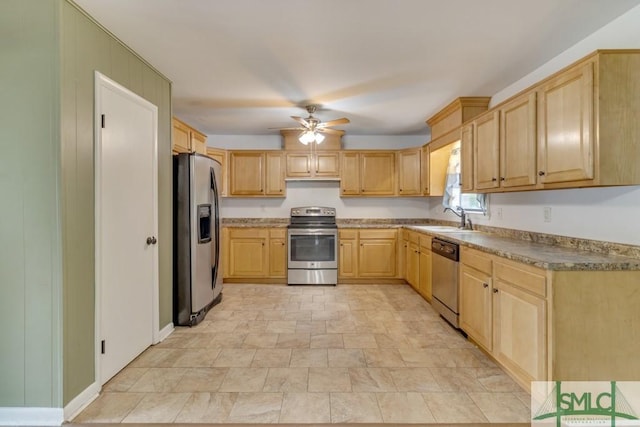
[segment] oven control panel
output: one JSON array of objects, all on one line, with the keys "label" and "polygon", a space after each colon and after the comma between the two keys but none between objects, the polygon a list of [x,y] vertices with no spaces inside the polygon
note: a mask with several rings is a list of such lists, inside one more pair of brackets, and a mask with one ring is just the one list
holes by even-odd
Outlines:
[{"label": "oven control panel", "polygon": [[327,216],[331,217],[331,216],[335,217],[336,213],[335,208],[323,207],[298,207],[291,209],[291,216]]}]

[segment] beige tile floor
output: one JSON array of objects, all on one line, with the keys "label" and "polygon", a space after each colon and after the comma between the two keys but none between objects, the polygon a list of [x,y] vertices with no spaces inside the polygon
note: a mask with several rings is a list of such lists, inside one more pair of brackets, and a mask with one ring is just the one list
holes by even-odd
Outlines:
[{"label": "beige tile floor", "polygon": [[520,423],[529,421],[529,395],[488,358],[438,316],[431,307],[407,285],[342,285],[335,287],[289,287],[282,285],[226,284],[223,301],[212,310],[201,324],[192,328],[178,328],[163,342],[148,349],[104,386],[101,395],[72,421],[79,423],[470,423],[501,422]]}]

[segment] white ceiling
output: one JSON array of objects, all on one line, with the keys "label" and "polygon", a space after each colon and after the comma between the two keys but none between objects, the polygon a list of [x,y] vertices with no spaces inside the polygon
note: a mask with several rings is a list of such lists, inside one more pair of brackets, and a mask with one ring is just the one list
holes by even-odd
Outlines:
[{"label": "white ceiling", "polygon": [[207,134],[278,134],[269,127],[295,126],[289,115],[307,116],[302,106],[310,102],[323,105],[316,115],[322,121],[347,116],[352,122],[339,128],[353,135],[426,135],[429,131],[424,121],[458,96],[485,96],[494,94],[636,5],[639,0],[240,0],[76,0],[80,6],[165,75],[173,81],[173,106],[175,115]]}]

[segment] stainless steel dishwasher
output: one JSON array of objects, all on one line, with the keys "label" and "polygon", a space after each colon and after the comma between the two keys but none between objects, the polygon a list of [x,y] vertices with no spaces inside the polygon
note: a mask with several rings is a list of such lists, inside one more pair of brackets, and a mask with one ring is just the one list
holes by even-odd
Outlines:
[{"label": "stainless steel dishwasher", "polygon": [[459,310],[458,303],[459,275],[458,271],[459,251],[459,245],[448,241],[437,238],[432,238],[432,305],[437,312],[451,324],[458,329],[459,325]]}]

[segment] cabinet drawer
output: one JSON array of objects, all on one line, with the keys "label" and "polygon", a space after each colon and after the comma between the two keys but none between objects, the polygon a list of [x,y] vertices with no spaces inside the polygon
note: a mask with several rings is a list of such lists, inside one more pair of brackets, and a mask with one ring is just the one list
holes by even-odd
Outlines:
[{"label": "cabinet drawer", "polygon": [[419,243],[422,249],[426,250],[431,251],[431,246],[432,238],[428,236],[423,235],[419,235]]},{"label": "cabinet drawer", "polygon": [[491,257],[481,252],[471,249],[462,246],[461,251],[461,262],[466,265],[470,266],[476,269],[489,275],[493,274],[492,273],[492,262]]},{"label": "cabinet drawer", "polygon": [[267,238],[269,233],[269,229],[243,228],[230,228],[229,231],[229,236],[231,239],[236,238]]},{"label": "cabinet drawer", "polygon": [[386,229],[368,229],[364,230],[360,230],[359,235],[360,239],[396,239],[397,235],[397,230],[395,229],[390,230]]},{"label": "cabinet drawer", "polygon": [[524,264],[513,262],[499,260],[494,263],[494,275],[497,280],[503,281],[543,297],[546,297],[546,277],[544,271]]},{"label": "cabinet drawer", "polygon": [[357,235],[358,231],[354,229],[341,229],[343,230],[339,230],[339,239],[352,240],[353,240],[357,239]]},{"label": "cabinet drawer", "polygon": [[286,233],[287,229],[285,228],[274,228],[269,230],[269,237],[272,238],[278,238],[283,239],[286,237]]}]

